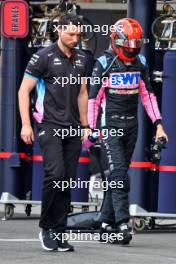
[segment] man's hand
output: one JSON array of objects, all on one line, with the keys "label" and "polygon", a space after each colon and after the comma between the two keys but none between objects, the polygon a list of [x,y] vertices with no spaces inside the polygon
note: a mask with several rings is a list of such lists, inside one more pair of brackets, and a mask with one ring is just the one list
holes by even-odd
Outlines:
[{"label": "man's hand", "polygon": [[83,130],[83,135],[81,139],[82,141],[86,141],[88,138],[88,136],[92,134],[92,130],[89,128],[85,128],[81,130]]},{"label": "man's hand", "polygon": [[32,144],[32,143],[34,140],[34,135],[32,127],[29,125],[24,125],[23,127],[22,125],[21,133],[21,137],[23,141],[27,144]]},{"label": "man's hand", "polygon": [[160,124],[158,124],[157,127],[156,133],[156,137],[155,141],[157,141],[159,138],[164,137],[168,143],[168,137],[164,130],[162,125]]}]

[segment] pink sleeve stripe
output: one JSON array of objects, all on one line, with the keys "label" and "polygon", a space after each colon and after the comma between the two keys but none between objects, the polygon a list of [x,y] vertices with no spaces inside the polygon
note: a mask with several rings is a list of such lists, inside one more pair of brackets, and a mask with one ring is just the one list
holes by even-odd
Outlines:
[{"label": "pink sleeve stripe", "polygon": [[158,106],[157,99],[156,101],[156,96],[152,93],[147,90],[146,87],[146,86],[143,80],[141,80],[140,83],[140,95],[142,103],[145,108],[148,115],[154,124],[155,120],[162,119]]},{"label": "pink sleeve stripe", "polygon": [[93,127],[94,121],[94,117],[95,107],[95,103],[96,99],[94,97],[93,99],[89,99],[88,102],[88,123],[91,128],[95,128]]},{"label": "pink sleeve stripe", "polygon": [[101,100],[102,100],[105,88],[105,87],[103,84],[99,91],[97,97],[92,99],[89,99],[88,104],[88,122],[90,127],[94,129],[95,127],[96,129],[97,120],[99,111],[100,103],[101,105]]}]

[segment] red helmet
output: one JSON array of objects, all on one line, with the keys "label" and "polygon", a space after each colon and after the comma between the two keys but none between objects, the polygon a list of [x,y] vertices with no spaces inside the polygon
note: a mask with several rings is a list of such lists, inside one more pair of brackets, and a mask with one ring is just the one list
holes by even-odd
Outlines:
[{"label": "red helmet", "polygon": [[143,38],[143,32],[142,28],[140,24],[137,20],[130,18],[125,18],[118,20],[114,25],[114,29],[111,35],[111,44],[112,48],[121,60],[131,62],[129,61],[134,61],[139,53],[141,48],[144,44],[148,42],[148,40]]}]

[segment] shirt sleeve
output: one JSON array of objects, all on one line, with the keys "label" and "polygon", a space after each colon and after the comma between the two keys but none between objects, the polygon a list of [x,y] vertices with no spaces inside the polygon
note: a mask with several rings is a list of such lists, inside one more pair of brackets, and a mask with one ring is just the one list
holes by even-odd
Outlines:
[{"label": "shirt sleeve", "polygon": [[30,60],[27,65],[25,72],[25,76],[31,77],[32,78],[36,80],[37,80],[43,75],[45,68],[46,70],[45,55],[38,53],[34,53],[36,54],[33,54]]}]

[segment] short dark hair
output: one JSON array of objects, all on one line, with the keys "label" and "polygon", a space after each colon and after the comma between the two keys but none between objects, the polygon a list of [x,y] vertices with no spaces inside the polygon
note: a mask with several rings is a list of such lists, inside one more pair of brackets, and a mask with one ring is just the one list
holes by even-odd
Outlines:
[{"label": "short dark hair", "polygon": [[76,26],[78,26],[82,24],[82,22],[80,18],[76,15],[69,13],[68,14],[64,14],[60,17],[58,25],[60,26],[64,26],[67,25],[72,24]]}]

